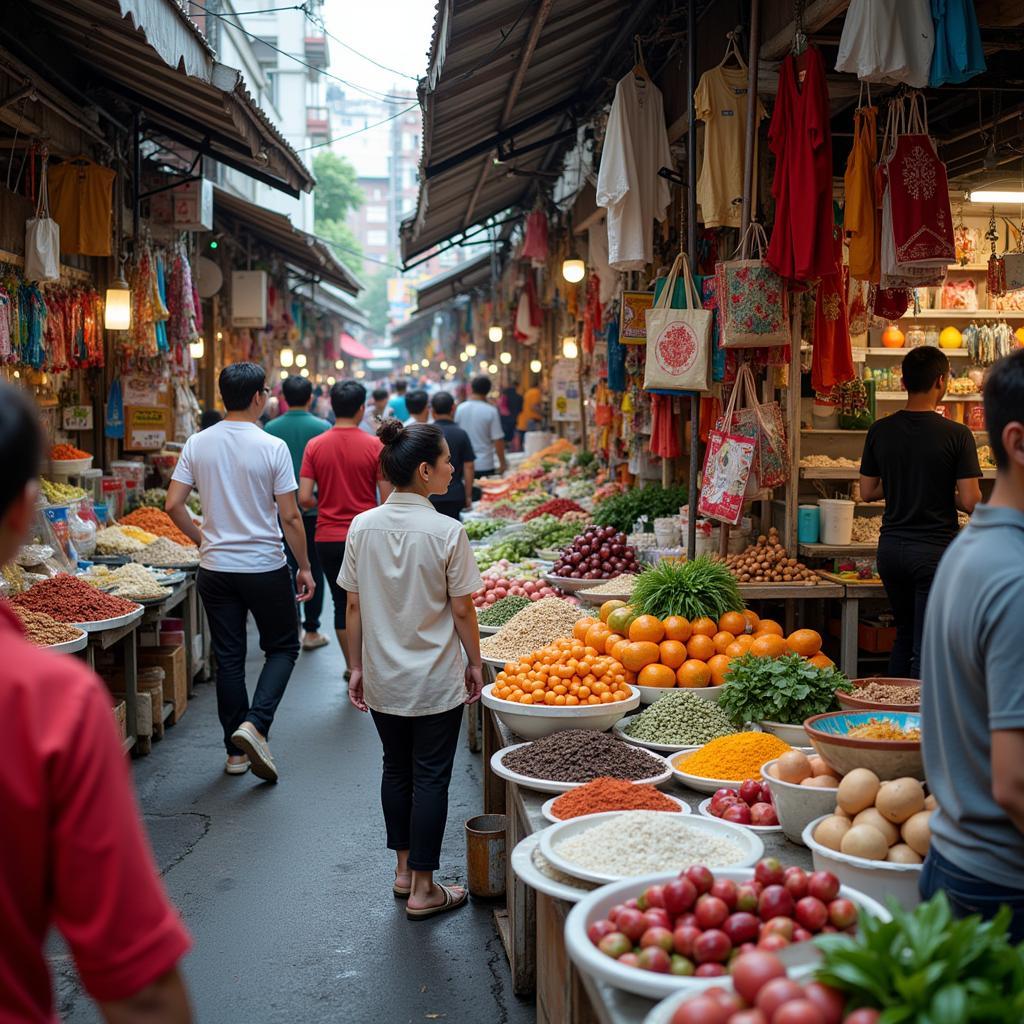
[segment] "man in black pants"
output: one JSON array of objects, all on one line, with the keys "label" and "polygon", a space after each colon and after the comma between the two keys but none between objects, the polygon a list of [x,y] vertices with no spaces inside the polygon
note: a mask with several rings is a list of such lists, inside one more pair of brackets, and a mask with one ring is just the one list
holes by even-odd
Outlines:
[{"label": "man in black pants", "polygon": [[874,423],[868,432],[860,469],[860,489],[862,501],[886,500],[876,563],[895,617],[897,638],[890,656],[889,676],[919,679],[922,639],[927,599],[940,558],[958,532],[957,509],[970,513],[982,498],[978,481],[981,475],[973,434],[965,425],[949,421],[935,412],[945,393],[950,370],[948,358],[936,347],[924,346],[909,351],[902,362],[902,375],[908,398],[905,408]]},{"label": "man in black pants", "polygon": [[[263,368],[253,363],[236,363],[223,368],[218,383],[227,416],[219,423],[188,438],[169,485],[165,508],[178,527],[200,546],[201,560],[196,583],[210,623],[212,646],[217,662],[217,699],[228,757],[224,769],[229,774],[242,774],[250,768],[258,778],[277,782],[278,774],[267,741],[275,713],[289,679],[299,651],[298,626],[293,602],[306,602],[316,590],[307,553],[305,532],[296,499],[297,484],[286,442],[268,435],[258,426],[269,396]],[[246,623],[249,612],[254,616],[265,660],[250,706],[245,682]],[[193,486],[198,489],[204,512],[202,531],[193,523],[185,503]],[[282,543],[282,529],[298,565],[294,586]]]},{"label": "man in black pants", "polygon": [[452,480],[447,492],[442,496],[429,498],[438,512],[461,521],[460,511],[472,508],[472,495],[474,480],[474,451],[468,433],[454,423],[454,398],[449,392],[436,392],[431,400],[435,423],[442,431],[448,444],[453,473]]}]

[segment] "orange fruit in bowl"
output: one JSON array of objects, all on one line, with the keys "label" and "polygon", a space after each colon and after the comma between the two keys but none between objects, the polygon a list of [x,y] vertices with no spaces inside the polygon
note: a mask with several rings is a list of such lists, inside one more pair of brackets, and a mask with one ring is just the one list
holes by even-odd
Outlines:
[{"label": "orange fruit in bowl", "polygon": [[629,639],[634,642],[651,642],[657,644],[665,637],[665,628],[660,619],[651,615],[640,615],[630,624],[628,634]]},{"label": "orange fruit in bowl", "polygon": [[761,619],[754,630],[755,635],[760,634],[769,633],[781,637],[785,636],[782,626],[777,622],[770,619]]},{"label": "orange fruit in bowl", "polygon": [[660,648],[656,643],[645,641],[631,642],[622,651],[621,662],[628,671],[636,673],[648,665],[657,663],[660,659]]},{"label": "orange fruit in bowl", "polygon": [[752,633],[756,630],[760,622],[759,616],[750,609],[745,609],[743,614],[748,624],[747,632]]},{"label": "orange fruit in bowl", "polygon": [[598,622],[589,628],[584,639],[585,644],[596,651],[603,651],[608,638],[613,632],[603,623]]},{"label": "orange fruit in bowl", "polygon": [[620,638],[613,644],[611,650],[607,652],[617,661],[621,664],[622,663],[623,653],[624,649],[629,646],[630,641],[624,638]]},{"label": "orange fruit in bowl", "polygon": [[687,653],[690,660],[697,660],[705,662],[717,653],[713,640],[708,636],[704,634],[695,634],[690,640],[687,645]]},{"label": "orange fruit in bowl", "polygon": [[717,654],[707,662],[707,666],[711,673],[711,685],[719,686],[725,683],[725,674],[728,670],[731,660],[730,656],[723,654]]},{"label": "orange fruit in bowl", "polygon": [[676,684],[676,672],[665,664],[649,664],[640,670],[637,679],[638,685],[665,688],[673,688]]},{"label": "orange fruit in bowl", "polygon": [[628,633],[629,626],[636,616],[631,606],[623,604],[622,606],[612,610],[608,616],[606,623],[613,631],[624,636]]},{"label": "orange fruit in bowl", "polygon": [[589,617],[584,617],[576,622],[573,627],[573,637],[581,642],[585,640],[587,632],[594,625],[599,624],[599,620]]},{"label": "orange fruit in bowl", "polygon": [[749,645],[742,645],[737,641],[735,641],[726,648],[724,655],[731,659],[741,657],[749,651]]},{"label": "orange fruit in bowl", "polygon": [[692,634],[692,626],[687,618],[680,616],[670,616],[663,620],[663,625],[665,629],[665,639],[677,641],[684,643],[689,640]]},{"label": "orange fruit in bowl", "polygon": [[827,668],[834,667],[835,663],[828,656],[821,652],[808,659],[811,664],[818,668]]},{"label": "orange fruit in bowl", "polygon": [[614,633],[610,634],[605,643],[602,652],[613,657],[613,649],[615,645],[625,639],[622,635]]},{"label": "orange fruit in bowl", "polygon": [[724,653],[727,647],[734,642],[736,638],[732,632],[722,630],[714,635],[712,639],[718,653]]},{"label": "orange fruit in bowl", "polygon": [[685,662],[678,670],[676,675],[678,686],[686,688],[701,688],[711,685],[712,672],[707,664],[699,660],[692,659]]},{"label": "orange fruit in bowl", "polygon": [[602,623],[607,623],[609,615],[618,608],[626,607],[626,602],[618,599],[612,599],[604,602],[600,607],[599,612],[599,618]]},{"label": "orange fruit in bowl", "polygon": [[659,644],[661,664],[675,670],[679,668],[687,659],[687,646],[681,642],[672,640],[664,640]]},{"label": "orange fruit in bowl", "polygon": [[786,641],[790,649],[797,654],[810,658],[817,654],[821,650],[822,642],[822,637],[817,631],[810,629],[798,629],[789,635]]},{"label": "orange fruit in bowl", "polygon": [[731,633],[736,636],[746,632],[747,626],[747,620],[743,612],[737,611],[726,612],[719,620],[719,630]]},{"label": "orange fruit in bowl", "polygon": [[779,657],[791,652],[782,636],[766,633],[756,637],[750,647],[750,654],[759,657]]},{"label": "orange fruit in bowl", "polygon": [[712,619],[706,616],[702,616],[692,622],[692,633],[695,635],[704,635],[710,638],[714,636],[719,631],[717,623]]}]

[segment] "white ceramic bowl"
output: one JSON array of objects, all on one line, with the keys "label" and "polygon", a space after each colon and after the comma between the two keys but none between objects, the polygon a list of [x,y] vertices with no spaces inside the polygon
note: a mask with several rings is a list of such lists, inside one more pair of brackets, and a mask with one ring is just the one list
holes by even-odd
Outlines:
[{"label": "white ceramic bowl", "polygon": [[[628,602],[633,594],[624,592],[612,593],[590,593],[586,588],[575,593],[577,597],[583,604],[599,606],[605,602],[611,600],[622,600]],[[604,581],[585,581],[595,586],[601,586]]]},{"label": "white ceramic bowl", "polygon": [[[730,824],[737,824],[742,828],[747,829],[756,834],[762,834],[777,833],[782,831],[781,825],[769,826],[758,826],[727,822]],[[704,816],[716,820],[725,821],[712,814],[710,809],[710,805],[713,798],[709,797],[698,804],[698,813]]]},{"label": "white ceramic bowl", "polygon": [[674,753],[689,752],[699,749],[699,745],[678,745],[650,742],[633,738],[624,732],[625,728],[639,716],[631,715],[623,718],[613,726],[613,732],[625,742],[661,753]]},{"label": "white ceramic bowl", "polygon": [[[544,817],[549,821],[556,824],[565,821],[575,819],[565,819],[557,817],[553,812],[553,806],[560,796],[553,796],[542,805],[541,811]],[[679,813],[684,814],[691,814],[691,807],[681,798],[668,794],[662,794],[679,806]],[[579,817],[585,817],[590,815],[580,815]],[[605,813],[603,812],[593,812],[596,813]]]},{"label": "white ceramic bowl", "polygon": [[717,702],[723,690],[722,686],[703,687],[697,688],[639,686],[642,704],[650,704],[662,698],[667,694],[684,690],[707,701]]},{"label": "white ceramic bowl", "polygon": [[[687,773],[679,770],[674,763],[686,755],[669,755],[669,761],[676,779],[688,787],[697,791],[712,794],[719,788],[738,789],[744,780],[731,780],[709,779]],[[815,753],[812,747],[795,747],[808,755]]]},{"label": "white ceramic bowl", "polygon": [[[605,917],[612,907],[640,894],[649,885],[666,883],[678,876],[674,872],[662,872],[605,885],[581,899],[569,913],[565,927],[565,944],[569,956],[580,970],[617,988],[653,999],[660,999],[682,991],[693,992],[717,985],[728,984],[728,977],[701,978],[676,976],[651,972],[621,964],[601,952],[588,938],[587,929],[590,924]],[[840,895],[849,899],[865,912],[883,920],[890,920],[889,912],[872,897],[843,885]],[[730,879],[739,883],[753,879],[753,870],[749,868],[724,868],[714,872],[716,879]],[[814,969],[811,965],[790,970],[791,976],[798,978],[805,977]],[[786,960],[786,948],[780,951],[781,959]]]},{"label": "white ceramic bowl", "polygon": [[[603,883],[612,882],[637,875],[626,862],[607,869],[591,869],[579,865],[559,854],[559,845],[566,840],[627,814],[660,815],[664,812],[650,811],[614,811],[573,818],[551,826],[542,832],[540,850],[544,857],[559,870],[588,881]],[[742,850],[742,859],[728,867],[752,867],[764,852],[763,842],[745,827],[704,816],[688,816],[683,823],[687,831],[730,841]],[[678,872],[687,868],[692,861],[681,856],[677,864],[666,864]],[[717,867],[713,861],[708,861],[706,865],[714,871]]]},{"label": "white ceramic bowl", "polygon": [[90,456],[86,458],[66,460],[51,460],[49,464],[49,471],[50,475],[58,477],[65,477],[80,474],[91,468],[94,456]]},{"label": "white ceramic bowl", "polygon": [[920,901],[918,886],[924,864],[898,864],[857,857],[829,849],[813,839],[813,831],[828,814],[810,821],[805,827],[802,836],[802,843],[811,849],[814,869],[832,871],[844,885],[852,886],[877,900],[882,901],[891,896],[905,909],[912,910]]},{"label": "white ceramic bowl", "polygon": [[519,842],[511,853],[510,860],[513,871],[525,884],[542,893],[573,904],[595,888],[594,884],[578,879],[578,886],[551,877],[543,872],[534,860],[534,856],[538,851],[540,837],[539,833],[533,833]]},{"label": "white ceramic bowl", "polygon": [[794,747],[807,747],[810,742],[808,735],[801,724],[795,725],[764,720],[757,723],[764,732],[771,733]]},{"label": "white ceramic bowl", "polygon": [[[587,784],[583,782],[565,782],[523,775],[505,766],[502,758],[511,751],[527,745],[523,743],[509,746],[494,752],[491,758],[491,770],[501,778],[531,790],[548,793],[563,793]],[[641,784],[660,785],[671,778],[672,770],[667,761],[659,755],[652,752],[648,752],[656,764],[663,764],[665,769],[650,777],[631,781]]]},{"label": "white ceramic bowl", "polygon": [[537,739],[552,733],[568,729],[582,729],[600,731],[608,730],[625,715],[639,706],[640,696],[637,687],[630,687],[631,695],[628,699],[615,703],[581,706],[525,705],[495,697],[492,692],[495,684],[491,683],[484,687],[482,698],[485,707],[492,709],[507,728],[526,739]]},{"label": "white ceramic bowl", "polygon": [[770,774],[767,769],[779,759],[774,759],[762,766],[761,775],[770,788],[783,832],[793,842],[803,844],[802,836],[807,823],[813,819],[834,813],[837,789],[821,789],[782,781]]},{"label": "white ceramic bowl", "polygon": [[[574,594],[592,587],[598,586],[607,581],[591,579],[576,579],[556,575],[552,573],[546,573],[542,577],[545,583],[563,591]],[[602,601],[610,599],[606,596],[602,596]]]}]

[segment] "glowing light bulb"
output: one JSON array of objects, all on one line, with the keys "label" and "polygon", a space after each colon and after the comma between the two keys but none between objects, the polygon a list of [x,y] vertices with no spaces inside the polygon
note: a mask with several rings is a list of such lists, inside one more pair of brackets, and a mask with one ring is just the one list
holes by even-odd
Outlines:
[{"label": "glowing light bulb", "polygon": [[309,368],[304,367],[300,369],[300,375],[304,378],[308,378],[310,374]]},{"label": "glowing light bulb", "polygon": [[104,327],[108,330],[126,331],[131,328],[131,295],[130,286],[120,275],[106,291],[104,314]]},{"label": "glowing light bulb", "polygon": [[279,356],[280,365],[285,368],[289,368],[293,366],[295,362],[295,358],[293,350],[289,347],[283,347]]},{"label": "glowing light bulb", "polygon": [[491,363],[488,367],[488,371],[491,375],[498,373],[498,368],[497,364]]},{"label": "glowing light bulb", "polygon": [[281,370],[279,375],[281,380],[284,380],[288,378],[289,374],[288,370]]},{"label": "glowing light bulb", "polygon": [[562,353],[564,358],[569,359],[576,359],[578,355],[578,348],[576,340],[574,336],[567,336],[562,339]]},{"label": "glowing light bulb", "polygon": [[530,370],[534,373],[540,373],[542,369],[542,362],[538,359],[533,359],[530,363]]},{"label": "glowing light bulb", "polygon": [[420,364],[423,369],[427,368],[430,364],[430,360],[426,358],[423,358]]},{"label": "glowing light bulb", "polygon": [[467,356],[467,358],[472,358],[476,356],[478,350],[474,343],[468,343],[465,348],[465,353]]},{"label": "glowing light bulb", "polygon": [[198,360],[203,358],[205,353],[205,346],[204,341],[201,337],[197,342],[189,343],[189,349],[190,355],[193,360]]},{"label": "glowing light bulb", "polygon": [[307,363],[307,358],[304,353],[300,353],[295,356],[294,361],[296,366],[300,368],[306,367]]},{"label": "glowing light bulb", "polygon": [[335,368],[338,370],[342,370],[345,364],[343,359],[339,359],[335,361]]},{"label": "glowing light bulb", "polygon": [[468,352],[464,351],[460,353],[459,358],[460,362],[464,363],[468,361],[469,357]]},{"label": "glowing light bulb", "polygon": [[585,266],[584,261],[576,256],[571,256],[562,262],[562,275],[565,280],[570,283],[578,283],[585,277]]},{"label": "glowing light bulb", "polygon": [[503,328],[497,324],[492,324],[488,329],[488,337],[491,342],[496,344],[501,342],[503,338]]},{"label": "glowing light bulb", "polygon": [[502,351],[499,356],[499,361],[504,365],[509,365],[512,361],[512,354],[507,351]]}]

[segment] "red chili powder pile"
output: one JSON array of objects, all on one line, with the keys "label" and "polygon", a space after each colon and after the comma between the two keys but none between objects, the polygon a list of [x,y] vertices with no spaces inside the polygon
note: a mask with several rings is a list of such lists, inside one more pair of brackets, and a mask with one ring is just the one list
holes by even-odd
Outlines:
[{"label": "red chili powder pile", "polygon": [[587,814],[620,810],[651,810],[680,812],[680,806],[651,785],[639,785],[630,781],[606,777],[600,777],[559,797],[552,806],[552,814],[563,820]]},{"label": "red chili powder pile", "polygon": [[119,617],[135,610],[138,605],[119,597],[101,592],[94,587],[66,574],[60,574],[52,578],[38,582],[27,591],[11,598],[11,603],[36,612],[44,612],[60,622],[90,622]]}]

